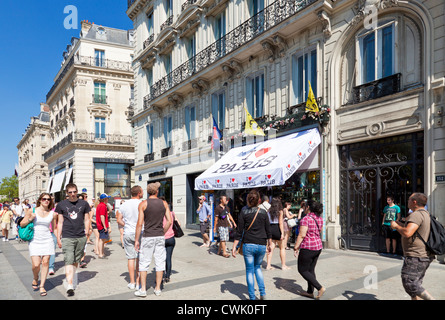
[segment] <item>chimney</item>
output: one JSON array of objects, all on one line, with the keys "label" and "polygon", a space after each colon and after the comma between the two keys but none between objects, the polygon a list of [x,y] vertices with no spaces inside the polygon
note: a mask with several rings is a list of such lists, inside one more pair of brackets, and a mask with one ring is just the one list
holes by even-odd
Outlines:
[{"label": "chimney", "polygon": [[49,112],[50,110],[49,106],[45,103],[40,103],[40,112]]},{"label": "chimney", "polygon": [[81,37],[87,36],[86,35],[89,31],[91,29],[92,25],[88,20],[82,20],[81,23]]}]

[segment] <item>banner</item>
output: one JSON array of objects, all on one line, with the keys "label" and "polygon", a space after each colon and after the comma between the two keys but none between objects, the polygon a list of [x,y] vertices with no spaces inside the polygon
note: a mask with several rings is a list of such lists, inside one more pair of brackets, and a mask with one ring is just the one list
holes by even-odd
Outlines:
[{"label": "banner", "polygon": [[312,129],[292,134],[276,139],[269,140],[256,144],[249,145],[229,150],[223,157],[203,173],[199,177],[195,179],[195,190],[210,190],[233,189],[250,188],[283,185],[288,178],[292,176],[311,155],[316,150],[321,141],[320,135],[318,129]]}]

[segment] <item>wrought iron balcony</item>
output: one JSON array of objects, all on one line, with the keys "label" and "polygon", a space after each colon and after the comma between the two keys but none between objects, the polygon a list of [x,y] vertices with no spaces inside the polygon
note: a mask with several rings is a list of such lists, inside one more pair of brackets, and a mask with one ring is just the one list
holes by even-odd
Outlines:
[{"label": "wrought iron balcony", "polygon": [[160,26],[160,30],[162,31],[166,28],[172,25],[173,21],[173,15],[170,15],[164,23]]},{"label": "wrought iron balcony", "polygon": [[401,90],[401,74],[399,73],[387,77],[357,86],[353,88],[353,104],[358,103],[378,98],[396,93]]},{"label": "wrought iron balcony", "polygon": [[144,157],[144,163],[146,163],[154,160],[154,157],[155,153],[149,153],[151,154],[146,154]]},{"label": "wrought iron balcony", "polygon": [[107,104],[107,96],[105,96],[98,94],[93,94],[92,97],[93,97],[93,101],[92,102],[96,104]]},{"label": "wrought iron balcony", "polygon": [[161,150],[161,158],[168,157],[170,154],[172,150],[173,152],[173,148],[171,146],[166,148],[165,148]]},{"label": "wrought iron balcony", "polygon": [[188,61],[184,63],[151,86],[150,94],[145,98],[148,102],[155,99],[174,87],[189,79],[192,75],[205,69],[223,57],[236,50],[257,37],[281,23],[283,21],[301,11],[318,0],[277,0],[255,15],[197,54]]},{"label": "wrought iron balcony", "polygon": [[134,146],[133,138],[131,135],[111,134],[107,134],[102,138],[96,138],[96,134],[92,133],[82,132],[77,131],[69,134],[59,142],[56,144],[43,155],[45,161],[46,160],[66,147],[72,143],[96,143],[117,145],[128,146]]},{"label": "wrought iron balcony", "polygon": [[182,4],[181,11],[184,11],[188,6],[193,4],[197,2],[197,0],[188,0],[186,1]]},{"label": "wrought iron balcony", "polygon": [[153,44],[154,38],[154,33],[152,34],[144,41],[143,45],[143,49],[146,49],[152,42]]}]

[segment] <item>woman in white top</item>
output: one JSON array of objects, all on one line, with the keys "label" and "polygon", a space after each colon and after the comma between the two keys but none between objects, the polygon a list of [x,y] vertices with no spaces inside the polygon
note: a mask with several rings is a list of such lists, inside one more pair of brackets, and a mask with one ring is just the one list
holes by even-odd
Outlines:
[{"label": "woman in white top", "polygon": [[32,209],[27,209],[24,219],[20,222],[20,226],[24,227],[33,221],[34,225],[34,234],[33,238],[29,243],[29,253],[31,258],[32,264],[33,279],[32,286],[34,290],[38,290],[39,288],[38,282],[40,269],[41,269],[40,296],[47,296],[44,286],[48,273],[50,256],[55,254],[54,243],[50,230],[50,225],[52,224],[53,231],[55,224],[55,215],[53,211],[51,211],[54,205],[51,195],[47,193],[42,193],[37,201],[36,208]]}]

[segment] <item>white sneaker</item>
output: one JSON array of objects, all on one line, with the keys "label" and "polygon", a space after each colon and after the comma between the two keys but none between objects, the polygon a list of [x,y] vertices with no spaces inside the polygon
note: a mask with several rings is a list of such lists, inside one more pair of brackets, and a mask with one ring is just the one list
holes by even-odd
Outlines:
[{"label": "white sneaker", "polygon": [[134,295],[138,297],[145,297],[147,296],[146,291],[136,290],[138,291],[135,291]]},{"label": "white sneaker", "polygon": [[154,294],[157,296],[160,296],[161,294],[161,290],[154,290]]},{"label": "white sneaker", "polygon": [[136,286],[134,283],[130,283],[127,285],[128,289],[133,290],[137,287]]}]

